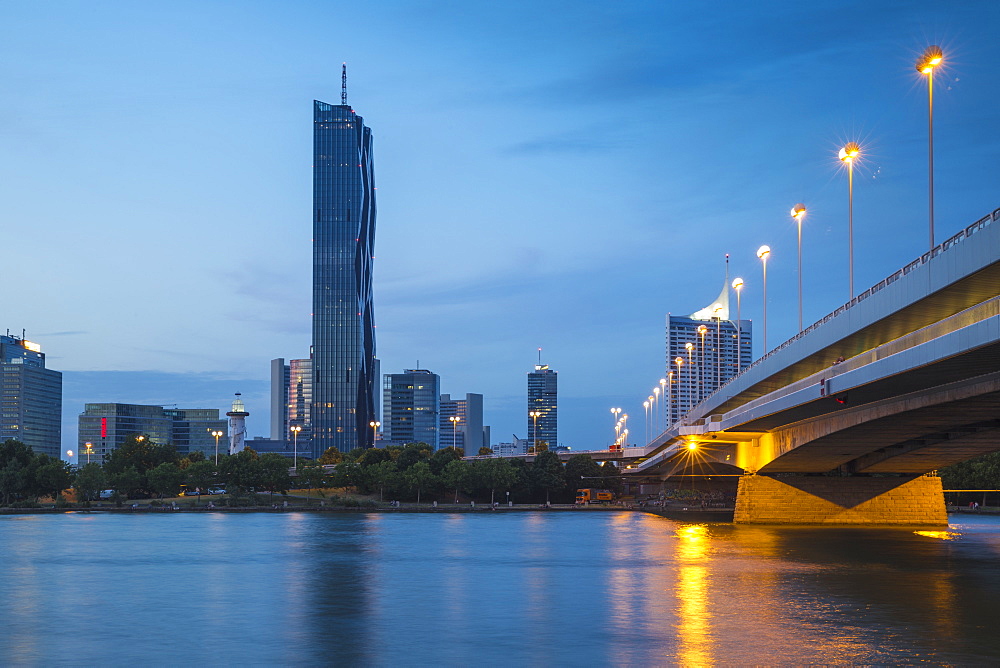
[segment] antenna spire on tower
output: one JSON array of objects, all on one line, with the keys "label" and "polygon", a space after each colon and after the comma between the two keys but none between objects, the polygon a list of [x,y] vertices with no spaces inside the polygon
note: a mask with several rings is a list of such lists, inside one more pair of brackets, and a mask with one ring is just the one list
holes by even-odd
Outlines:
[{"label": "antenna spire on tower", "polygon": [[341,99],[342,105],[347,106],[347,84],[346,61],[342,65],[342,88]]}]

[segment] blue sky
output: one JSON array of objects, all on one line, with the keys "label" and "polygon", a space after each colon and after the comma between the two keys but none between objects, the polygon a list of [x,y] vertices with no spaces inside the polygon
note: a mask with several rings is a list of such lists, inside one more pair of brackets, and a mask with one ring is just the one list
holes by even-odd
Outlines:
[{"label": "blue sky", "polygon": [[944,47],[947,67],[935,77],[936,228],[940,241],[999,206],[1000,3],[984,2],[504,2],[70,2],[0,3],[0,191],[4,280],[0,325],[40,341],[52,367],[66,372],[64,442],[76,442],[76,416],[88,400],[225,408],[236,390],[248,396],[250,435],[267,435],[267,360],[307,356],[310,334],[311,99],[338,101],[340,62],[349,63],[349,101],[374,130],[378,208],[375,289],[378,347],[384,373],[420,365],[440,373],[444,393],[483,392],[494,441],[526,434],[525,379],[538,349],[560,375],[560,441],[575,448],[606,446],[612,432],[609,406],[624,406],[639,434],[643,399],[663,373],[665,313],[690,314],[713,300],[722,284],[725,252],[746,283],[743,314],[758,323],[762,303],[756,247],[768,243],[768,342],[775,346],[797,331],[795,229],[787,210],[800,200],[810,207],[804,234],[805,321],[813,322],[847,300],[847,185],[834,153],[844,141],[859,140],[865,153],[855,181],[855,284],[859,292],[925,251],[927,232],[927,90],[912,64],[929,43]]}]

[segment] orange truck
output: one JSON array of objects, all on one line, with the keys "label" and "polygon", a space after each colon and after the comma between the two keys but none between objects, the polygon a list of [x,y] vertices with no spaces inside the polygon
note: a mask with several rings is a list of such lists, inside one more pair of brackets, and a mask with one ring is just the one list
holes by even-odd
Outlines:
[{"label": "orange truck", "polygon": [[578,505],[583,505],[595,503],[603,504],[612,502],[613,496],[609,490],[605,489],[600,489],[589,488],[585,489],[578,489],[575,503]]}]

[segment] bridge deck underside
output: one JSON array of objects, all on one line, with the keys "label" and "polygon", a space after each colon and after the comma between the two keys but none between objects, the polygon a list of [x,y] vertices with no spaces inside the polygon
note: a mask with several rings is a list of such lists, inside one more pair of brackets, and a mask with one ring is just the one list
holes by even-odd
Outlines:
[{"label": "bridge deck underside", "polygon": [[844,466],[856,473],[924,473],[1000,449],[1000,391],[955,401],[898,412],[826,435],[792,449],[761,468],[759,473],[824,473]]},{"label": "bridge deck underside", "polygon": [[764,396],[830,366],[839,357],[849,358],[944,319],[996,296],[1000,278],[1000,263],[994,263],[882,319],[849,335],[840,341],[794,363],[720,403],[697,413],[725,413],[750,401]]}]

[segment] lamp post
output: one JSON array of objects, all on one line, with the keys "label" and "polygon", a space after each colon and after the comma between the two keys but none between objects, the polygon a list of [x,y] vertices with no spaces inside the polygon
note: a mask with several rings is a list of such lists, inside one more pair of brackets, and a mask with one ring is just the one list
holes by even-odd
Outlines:
[{"label": "lamp post", "polygon": [[377,430],[382,424],[378,421],[370,421],[370,426],[373,431],[373,447],[375,447],[375,443],[377,439]]},{"label": "lamp post", "polygon": [[838,156],[841,161],[847,165],[849,176],[849,281],[850,297],[849,301],[853,299],[854,295],[853,256],[853,165],[855,161],[860,155],[860,146],[855,142],[849,142],[839,151]]},{"label": "lamp post", "polygon": [[707,332],[707,327],[701,324],[697,329],[700,339],[698,367],[698,404],[704,397],[704,382],[705,372],[704,368],[705,360],[705,335]]},{"label": "lamp post", "polygon": [[722,306],[718,304],[714,310],[717,328],[715,345],[717,353],[716,378],[716,382],[715,389],[717,390],[721,385],[721,370],[722,366],[721,361],[722,357],[721,348],[721,316]]},{"label": "lamp post", "polygon": [[622,410],[621,408],[611,408],[610,411],[612,414],[614,420],[616,420],[615,431],[616,429],[616,436],[615,440],[614,445],[618,445],[619,429],[620,429],[618,416]]},{"label": "lamp post", "polygon": [[935,246],[934,219],[934,180],[933,157],[933,76],[934,70],[943,60],[943,52],[939,46],[934,45],[926,48],[922,55],[916,63],[917,72],[927,75],[928,87],[928,124],[929,190],[929,242],[931,252]]},{"label": "lamp post", "polygon": [[537,456],[537,418],[542,414],[537,411],[530,411],[529,414],[533,421],[533,451]]},{"label": "lamp post", "polygon": [[645,439],[644,443],[648,444],[650,439],[649,435],[650,431],[649,423],[650,409],[650,401],[646,399],[643,403],[645,414],[645,420],[644,424],[645,432]]},{"label": "lamp post", "polygon": [[674,371],[670,370],[667,374],[667,378],[661,379],[660,383],[664,386],[665,405],[664,410],[664,429],[665,429],[671,426],[671,419],[673,392],[673,387],[672,389]]},{"label": "lamp post", "polygon": [[683,357],[679,356],[675,358],[674,362],[677,366],[678,381],[677,382],[678,390],[675,399],[678,404],[678,411],[679,417],[683,409],[681,404],[680,395],[682,384],[682,367],[684,362]]},{"label": "lamp post", "polygon": [[660,404],[660,398],[661,388],[658,386],[654,386],[653,393],[654,419],[653,417],[654,431],[658,434],[660,431],[660,412],[659,408]]},{"label": "lamp post", "polygon": [[93,452],[93,446],[91,442],[86,442],[84,450],[87,456],[87,464],[91,464],[90,457]]},{"label": "lamp post", "polygon": [[668,382],[666,378],[662,378],[659,380],[661,403],[663,407],[662,413],[663,417],[662,431],[666,429],[669,425],[667,423],[668,420],[667,413],[669,409],[669,405],[667,383]]},{"label": "lamp post", "polygon": [[762,245],[757,252],[757,256],[761,259],[763,268],[763,330],[762,334],[763,342],[763,351],[762,356],[767,353],[767,296],[766,292],[767,284],[767,260],[771,251],[768,245]]},{"label": "lamp post", "polygon": [[628,414],[623,414],[622,419],[622,438],[623,440],[622,445],[623,447],[627,446],[627,440],[629,432],[627,428],[627,424]]},{"label": "lamp post", "polygon": [[790,213],[797,223],[798,233],[798,303],[798,316],[799,332],[803,331],[803,313],[802,290],[802,220],[806,213],[806,208],[804,204],[799,203],[792,208]]},{"label": "lamp post", "polygon": [[451,416],[447,419],[452,423],[453,427],[453,440],[452,447],[457,449],[457,425],[461,419],[459,416]]},{"label": "lamp post", "polygon": [[210,430],[211,434],[215,439],[215,465],[218,466],[218,452],[219,440],[222,435],[223,437],[223,432],[216,430]]},{"label": "lamp post", "polygon": [[742,278],[736,277],[732,283],[732,287],[735,291],[737,296],[737,374],[741,369],[742,359],[741,355],[742,349],[741,326],[741,293],[744,283]]},{"label": "lamp post", "polygon": [[290,430],[293,435],[293,467],[297,474],[297,440],[299,433],[302,429],[302,427],[298,425],[290,426]]}]

